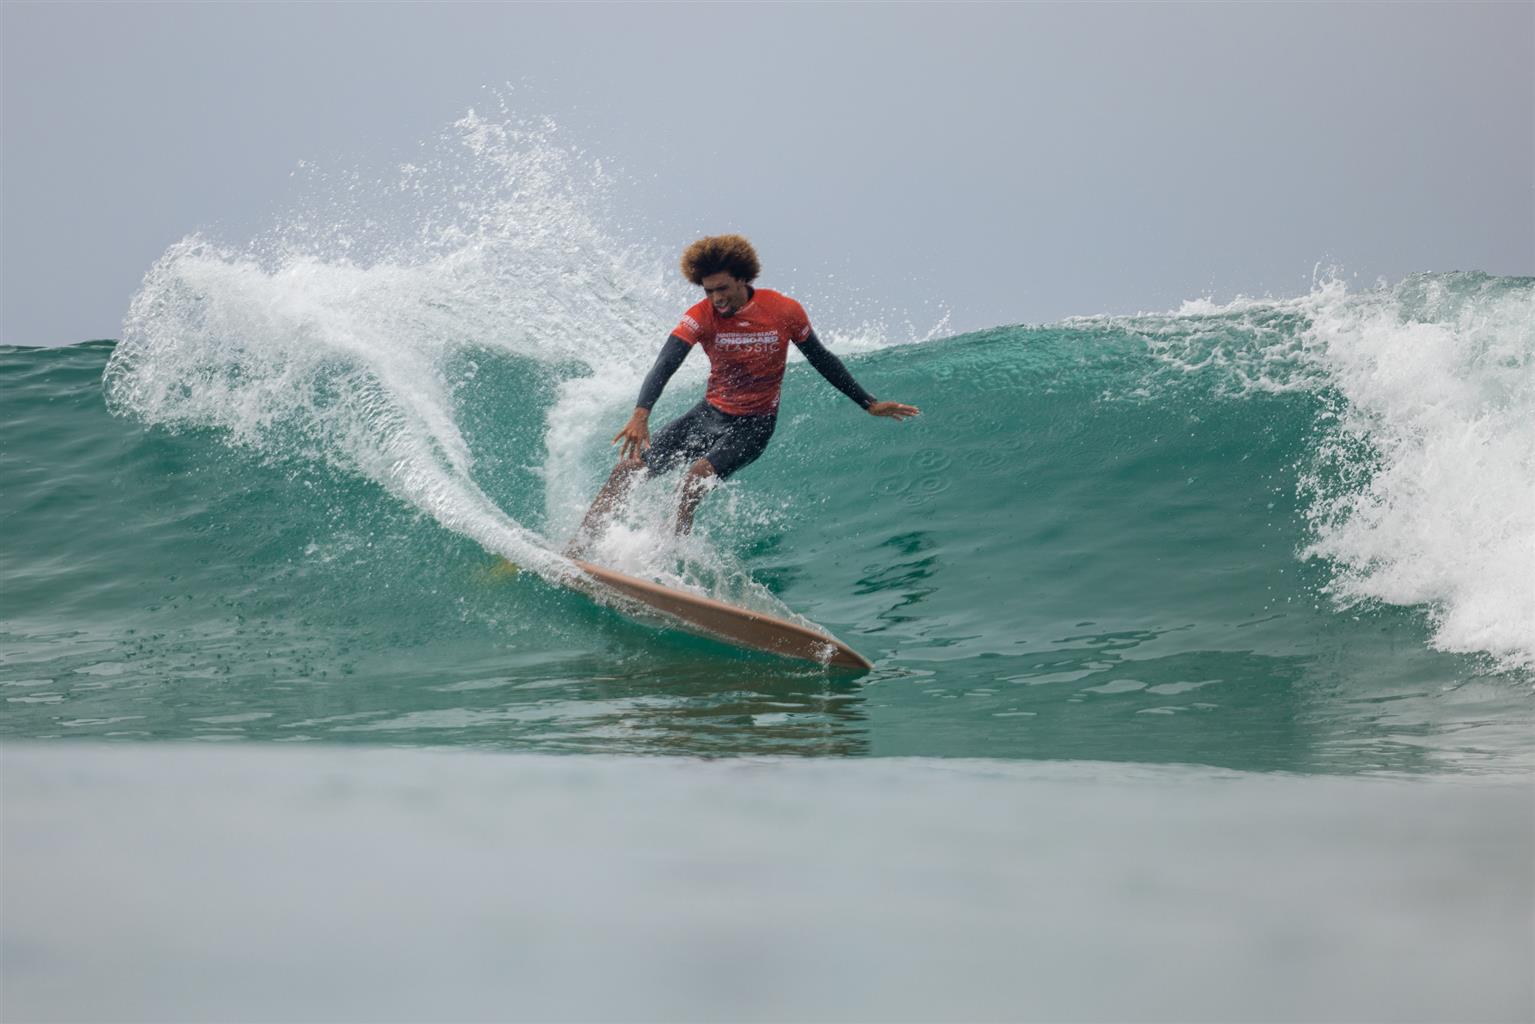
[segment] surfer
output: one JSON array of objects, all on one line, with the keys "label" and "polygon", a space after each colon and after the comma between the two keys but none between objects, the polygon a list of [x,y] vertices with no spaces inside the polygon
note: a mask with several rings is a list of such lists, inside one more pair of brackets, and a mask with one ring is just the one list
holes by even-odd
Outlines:
[{"label": "surfer", "polygon": [[[698,505],[711,485],[728,478],[762,455],[774,431],[789,343],[796,344],[809,363],[830,383],[871,415],[899,421],[920,414],[916,407],[892,401],[878,401],[856,382],[843,363],[818,340],[800,303],[779,292],[752,287],[761,267],[750,241],[738,234],[703,237],[687,247],[680,261],[684,277],[704,290],[705,298],[690,308],[670,335],[642,385],[634,412],[612,441],[621,444],[619,460],[610,477],[598,493],[565,553],[579,558],[620,505],[641,473],[662,473],[691,461],[682,483],[676,516],[676,533],[689,533]],[[705,398],[650,438],[649,415],[664,387],[695,345],[702,347],[711,364]]]}]

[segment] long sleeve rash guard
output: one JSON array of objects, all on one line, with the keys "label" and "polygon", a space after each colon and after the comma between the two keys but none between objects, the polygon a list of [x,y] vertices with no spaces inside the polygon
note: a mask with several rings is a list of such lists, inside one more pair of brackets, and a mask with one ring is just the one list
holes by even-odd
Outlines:
[{"label": "long sleeve rash guard", "polygon": [[[865,410],[876,400],[857,383],[842,361],[822,344],[812,330],[806,339],[798,343],[798,347],[809,363],[831,384]],[[667,384],[689,353],[691,346],[673,334],[667,340],[641,387],[637,407],[651,410]]]}]

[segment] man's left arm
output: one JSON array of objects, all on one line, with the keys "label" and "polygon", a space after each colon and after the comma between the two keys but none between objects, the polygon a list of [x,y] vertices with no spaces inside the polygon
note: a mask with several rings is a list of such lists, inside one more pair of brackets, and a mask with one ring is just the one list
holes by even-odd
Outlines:
[{"label": "man's left arm", "polygon": [[812,331],[804,340],[797,343],[806,360],[831,384],[871,414],[900,420],[918,415],[919,411],[916,407],[896,402],[877,400],[858,384],[841,360],[826,348]]}]

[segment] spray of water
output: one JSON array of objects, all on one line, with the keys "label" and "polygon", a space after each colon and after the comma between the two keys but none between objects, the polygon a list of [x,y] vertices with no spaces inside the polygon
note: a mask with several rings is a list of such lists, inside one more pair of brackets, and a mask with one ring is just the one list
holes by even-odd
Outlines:
[{"label": "spray of water", "polygon": [[428,159],[399,167],[397,178],[373,180],[313,173],[307,181],[316,198],[268,234],[239,249],[192,236],[171,247],[148,273],[132,304],[105,379],[112,409],[172,428],[218,428],[233,442],[276,459],[316,459],[362,475],[441,523],[521,565],[552,576],[567,566],[543,538],[503,513],[472,479],[473,457],[453,415],[454,356],[473,351],[510,354],[547,366],[575,362],[590,369],[591,378],[567,383],[549,418],[549,467],[557,504],[570,503],[588,481],[564,477],[590,447],[590,434],[653,350],[679,297],[663,280],[660,260],[615,240],[602,226],[610,183],[600,165],[563,140],[553,123],[492,119],[470,112],[436,142]]},{"label": "spray of water", "polygon": [[[320,461],[374,481],[400,500],[503,557],[553,580],[571,571],[558,552],[611,463],[610,436],[627,414],[638,383],[679,313],[697,298],[676,273],[674,255],[627,242],[613,177],[549,120],[518,117],[503,98],[493,114],[467,113],[413,159],[375,177],[300,165],[296,209],[253,242],[236,247],[193,235],[172,246],[149,271],[131,306],[104,382],[113,411],[172,429],[209,428],[270,459]],[[522,439],[543,451],[543,535],[507,515],[474,481],[474,461],[453,402],[464,366],[488,354],[514,357],[556,386],[539,438]],[[601,553],[609,564],[785,611],[702,538],[676,543],[665,523],[675,499],[663,480],[646,486]],[[883,347],[883,331],[871,322],[836,340],[844,352]],[[695,389],[707,367],[693,358],[673,386]]]}]

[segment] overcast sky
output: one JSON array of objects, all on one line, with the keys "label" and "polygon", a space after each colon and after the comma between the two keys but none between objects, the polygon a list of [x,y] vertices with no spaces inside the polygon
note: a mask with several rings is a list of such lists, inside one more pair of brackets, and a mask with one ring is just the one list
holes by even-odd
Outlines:
[{"label": "overcast sky", "polygon": [[658,252],[674,252],[698,234],[740,229],[755,240],[767,266],[763,282],[835,297],[837,282],[895,316],[945,304],[956,330],[1090,313],[1174,308],[1185,297],[1304,293],[1319,262],[1335,264],[1364,283],[1426,269],[1535,274],[1535,4],[859,5],[29,3],[6,0],[3,15],[3,344],[59,344],[115,335],[138,280],[167,246],[195,230],[237,244],[272,226],[292,207],[298,161],[342,170],[397,162],[508,81],[527,115],[549,115],[618,174],[617,201],[634,211]]}]

